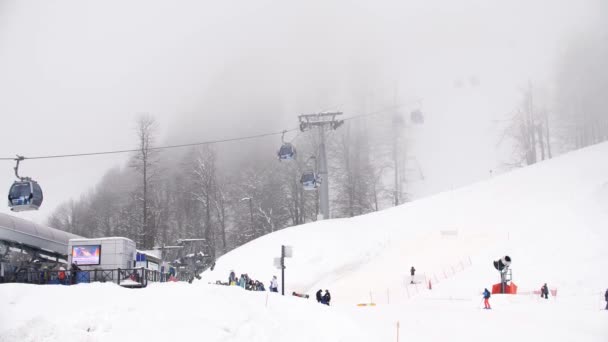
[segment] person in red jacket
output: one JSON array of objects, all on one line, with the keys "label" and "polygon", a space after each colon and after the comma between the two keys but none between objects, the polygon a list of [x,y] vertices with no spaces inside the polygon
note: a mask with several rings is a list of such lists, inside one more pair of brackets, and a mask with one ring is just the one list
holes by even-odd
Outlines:
[{"label": "person in red jacket", "polygon": [[60,267],[59,270],[58,275],[58,279],[61,284],[63,284],[66,278],[65,269],[64,267]]}]

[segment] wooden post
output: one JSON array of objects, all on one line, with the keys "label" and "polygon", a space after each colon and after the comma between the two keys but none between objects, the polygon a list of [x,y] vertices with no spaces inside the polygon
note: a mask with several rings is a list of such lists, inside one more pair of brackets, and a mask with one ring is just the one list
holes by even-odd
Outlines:
[{"label": "wooden post", "polygon": [[399,330],[400,326],[399,321],[397,321],[397,342],[399,342]]}]

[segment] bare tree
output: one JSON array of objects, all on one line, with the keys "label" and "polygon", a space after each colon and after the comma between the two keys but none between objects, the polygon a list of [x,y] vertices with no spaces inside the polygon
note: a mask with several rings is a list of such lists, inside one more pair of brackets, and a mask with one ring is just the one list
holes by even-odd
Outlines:
[{"label": "bare tree", "polygon": [[506,164],[513,167],[517,166],[534,164],[541,160],[551,158],[551,138],[550,134],[548,112],[544,107],[538,104],[539,101],[535,100],[534,92],[531,83],[526,88],[522,90],[522,99],[521,103],[515,110],[511,117],[506,120],[507,124],[499,143],[501,143],[508,139],[514,144],[514,160]]},{"label": "bare tree", "polygon": [[150,249],[154,247],[156,233],[154,225],[150,225],[149,208],[149,193],[151,185],[151,181],[153,176],[153,169],[158,161],[156,150],[152,150],[155,140],[155,136],[157,132],[157,125],[155,119],[151,116],[146,114],[139,117],[137,120],[136,132],[138,140],[138,151],[131,161],[131,166],[141,174],[142,178],[142,195],[141,199],[142,205],[142,223],[141,223],[143,238],[143,248]]},{"label": "bare tree", "polygon": [[[215,230],[213,216],[214,211],[222,215],[222,221],[225,225],[225,212],[222,213],[222,207],[225,201],[218,205],[217,200],[222,198],[218,193],[218,184],[216,176],[217,171],[216,160],[216,155],[213,149],[208,146],[203,146],[196,151],[196,157],[193,170],[194,180],[196,186],[192,191],[193,197],[203,206],[203,216],[204,220],[203,225],[204,229],[202,233],[210,250],[215,253],[216,249],[215,240]],[[225,249],[225,237],[222,236],[223,244]],[[226,229],[224,225],[222,229]]]}]

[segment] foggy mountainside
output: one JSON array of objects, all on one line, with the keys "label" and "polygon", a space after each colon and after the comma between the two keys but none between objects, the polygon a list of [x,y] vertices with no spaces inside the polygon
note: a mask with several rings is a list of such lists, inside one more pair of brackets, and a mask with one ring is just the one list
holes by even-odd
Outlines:
[{"label": "foggy mountainside", "polygon": [[[517,1],[492,7],[476,0],[454,3],[447,1],[315,1],[304,4],[279,4],[270,1],[215,3],[191,1],[136,1],[99,3],[60,1],[53,5],[0,2],[0,72],[19,82],[9,84],[0,80],[0,105],[10,126],[23,116],[42,127],[51,122],[69,123],[74,127],[68,139],[42,128],[34,132],[45,145],[26,139],[0,151],[5,155],[35,155],[129,149],[139,149],[124,159],[64,159],[51,163],[28,161],[22,166],[45,185],[46,224],[86,237],[125,236],[147,249],[183,238],[206,238],[217,256],[260,236],[288,227],[318,220],[318,192],[303,190],[299,180],[303,172],[315,170],[319,139],[316,131],[299,131],[297,115],[333,111],[343,112],[344,125],[326,133],[331,218],[356,216],[459,187],[608,139],[608,31],[602,17],[605,4],[592,0],[572,4],[547,1]],[[156,151],[153,147],[230,139],[257,135],[264,137]],[[279,161],[276,153],[284,140],[297,147],[297,161]],[[7,141],[20,141],[21,133],[8,132]],[[16,32],[28,39],[15,40]]]},{"label": "foggy mountainside", "polygon": [[[127,166],[110,170],[94,190],[78,199],[63,204],[50,216],[49,225],[87,236],[126,236],[149,248],[156,244],[169,244],[177,238],[203,237],[212,242],[212,248],[219,255],[260,236],[287,227],[315,221],[319,212],[317,193],[303,190],[298,181],[302,172],[313,169],[318,137],[312,132],[303,133],[296,130],[285,134],[285,139],[298,147],[298,159],[296,163],[277,161],[276,152],[281,143],[280,136],[236,143],[208,145],[177,151],[150,151],[146,201],[148,210],[145,226],[143,216],[143,186],[141,153],[135,154]],[[607,108],[608,72],[600,66],[608,57],[606,39],[584,37],[569,43],[556,71],[560,82],[554,85],[555,95],[549,96],[530,84],[522,84],[521,98],[505,123],[500,142],[508,141],[513,153],[507,163],[511,166],[529,165],[564,152],[608,140],[608,121]],[[407,155],[407,144],[402,144],[406,135],[417,129],[410,112],[386,102],[385,109],[347,121],[342,127],[328,135],[332,217],[351,217],[387,208],[395,204],[395,184],[397,188],[397,201],[408,201],[408,180],[419,178],[421,171]],[[152,116],[142,116],[137,123],[138,130],[134,136],[139,142],[141,136],[149,134],[151,147],[158,143],[157,126]],[[401,166],[398,181],[394,182],[395,162]],[[357,113],[366,113],[368,106],[362,102]],[[588,51],[582,56],[576,56],[581,50]]]}]

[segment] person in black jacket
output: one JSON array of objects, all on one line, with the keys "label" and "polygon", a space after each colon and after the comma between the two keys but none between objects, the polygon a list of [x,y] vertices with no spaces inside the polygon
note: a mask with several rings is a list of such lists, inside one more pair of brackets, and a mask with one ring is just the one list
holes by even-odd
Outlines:
[{"label": "person in black jacket", "polygon": [[322,303],[327,305],[329,306],[330,304],[331,296],[328,290],[326,288],[325,293],[322,298]]},{"label": "person in black jacket", "polygon": [[415,271],[416,271],[413,265],[410,270],[411,276],[411,280],[410,284],[414,284],[414,279]]},{"label": "person in black jacket", "polygon": [[320,288],[316,293],[316,298],[319,303],[321,303],[322,299],[322,291]]},{"label": "person in black jacket", "polygon": [[71,284],[76,284],[77,282],[77,272],[82,270],[74,263],[73,264],[72,262],[70,271],[71,279]]},{"label": "person in black jacket", "polygon": [[541,288],[541,298],[545,298],[548,299],[548,294],[549,292],[547,284],[545,283]]},{"label": "person in black jacket", "polygon": [[607,303],[606,306],[606,310],[608,310],[608,288],[605,293],[605,299]]}]

